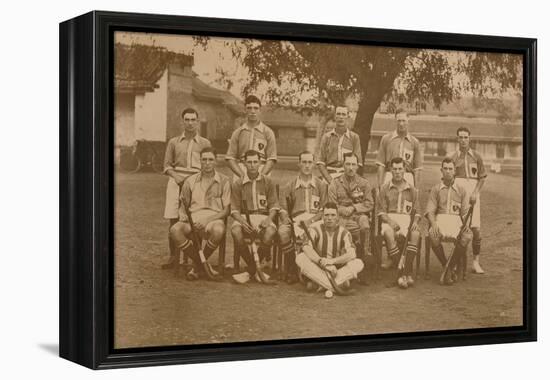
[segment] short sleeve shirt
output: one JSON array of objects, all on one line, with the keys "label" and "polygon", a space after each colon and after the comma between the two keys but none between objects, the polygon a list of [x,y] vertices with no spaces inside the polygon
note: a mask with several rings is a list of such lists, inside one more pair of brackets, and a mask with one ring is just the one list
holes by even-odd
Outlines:
[{"label": "short sleeve shirt", "polygon": [[[182,201],[189,205],[189,211],[192,213],[202,210],[208,209],[216,212],[220,212],[230,205],[231,198],[230,180],[222,174],[216,172],[212,182],[209,187],[205,190],[201,187],[201,180],[202,174],[198,173],[191,176],[184,182],[180,196]],[[186,220],[187,218],[184,211],[180,209],[180,220]]]},{"label": "short sleeve shirt", "polygon": [[250,128],[245,124],[235,130],[231,136],[227,153],[226,160],[233,160],[242,161],[246,151],[251,150],[257,150],[260,154],[260,159],[263,163],[268,160],[277,160],[277,152],[275,134],[268,126],[261,122],[257,126]]},{"label": "short sleeve shirt", "polygon": [[[327,185],[322,181],[312,176],[312,177],[308,182],[303,181],[298,177],[289,182],[284,188],[282,192],[282,196],[280,200],[281,207],[293,216],[299,215],[303,213],[308,213],[317,214],[325,205],[327,198]],[[287,197],[290,199],[291,205],[288,204]],[[291,206],[293,210],[289,210]]]},{"label": "short sleeve shirt", "polygon": [[378,215],[386,214],[390,213],[395,214],[405,214],[410,215],[413,208],[416,210],[416,215],[420,215],[420,207],[417,189],[404,180],[404,186],[397,186],[391,181],[381,187],[378,199],[378,207],[379,211]]},{"label": "short sleeve shirt", "polygon": [[459,150],[454,153],[450,157],[453,161],[455,165],[456,173],[455,171],[456,178],[481,179],[487,177],[486,169],[481,155],[477,152],[471,149],[470,148],[467,152],[463,152]]},{"label": "short sleeve shirt", "polygon": [[423,158],[419,141],[413,136],[409,134],[401,138],[394,130],[394,132],[384,135],[380,142],[378,153],[376,160],[377,165],[384,167],[388,170],[390,161],[396,157],[401,157],[405,162],[405,168],[407,172],[411,172],[422,169],[423,162]]},{"label": "short sleeve shirt", "polygon": [[469,203],[467,194],[465,189],[454,182],[451,186],[447,186],[442,182],[433,186],[430,192],[426,209],[426,213],[459,215],[459,216],[463,217],[468,213]]},{"label": "short sleeve shirt", "polygon": [[196,134],[192,139],[188,139],[183,135],[170,139],[166,147],[164,163],[164,174],[169,169],[173,169],[182,172],[199,172],[201,168],[200,159],[200,152],[207,147],[211,147],[211,144],[209,140]]},{"label": "short sleeve shirt", "polygon": [[278,200],[274,183],[267,177],[259,174],[257,178],[253,180],[249,179],[247,175],[234,181],[231,186],[231,204],[232,212],[242,212],[243,200],[246,201],[247,208],[250,214],[268,214],[270,210],[278,210],[279,208]]},{"label": "short sleeve shirt", "polygon": [[317,155],[317,164],[321,164],[330,167],[338,168],[343,167],[343,157],[345,153],[352,153],[357,156],[359,165],[363,165],[363,161],[359,135],[352,131],[348,130],[342,135],[339,135],[334,129],[322,136]]}]

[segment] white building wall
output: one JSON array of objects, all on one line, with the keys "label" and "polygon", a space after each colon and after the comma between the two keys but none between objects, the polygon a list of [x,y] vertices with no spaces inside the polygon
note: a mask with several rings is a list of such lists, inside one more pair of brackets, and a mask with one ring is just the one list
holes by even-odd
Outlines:
[{"label": "white building wall", "polygon": [[135,99],[135,139],[141,139],[157,141],[165,141],[166,137],[167,115],[168,78],[167,70],[166,69],[162,76],[157,83],[160,86],[153,91],[141,95],[137,95]]}]

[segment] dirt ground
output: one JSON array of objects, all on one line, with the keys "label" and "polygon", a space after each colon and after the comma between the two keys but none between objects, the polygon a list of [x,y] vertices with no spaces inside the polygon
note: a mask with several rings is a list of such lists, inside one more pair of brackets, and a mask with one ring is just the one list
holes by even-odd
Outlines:
[{"label": "dirt ground", "polygon": [[[386,288],[390,273],[383,273],[383,278],[367,287],[358,286],[355,296],[325,299],[322,293],[307,293],[302,285],[281,283],[271,287],[255,283],[239,285],[227,281],[218,283],[203,280],[191,282],[175,277],[171,271],[162,271],[159,266],[168,259],[167,222],[163,217],[166,177],[153,173],[121,174],[116,175],[115,233],[115,348],[121,348],[284,339],[333,336],[510,326],[522,325],[522,177],[490,174],[482,195],[482,264],[487,273],[483,275],[468,274],[466,281],[450,286],[439,286],[438,281],[440,265],[432,254],[429,280],[424,279],[424,253],[419,279],[412,289]],[[421,190],[421,205],[425,206],[429,187],[439,180],[438,168],[433,166],[424,169]],[[280,185],[285,183],[296,173],[288,170],[275,170],[273,177]],[[232,263],[232,240],[228,232],[226,264]],[[217,252],[210,260],[217,264]],[[447,244],[446,253],[451,251]]]}]

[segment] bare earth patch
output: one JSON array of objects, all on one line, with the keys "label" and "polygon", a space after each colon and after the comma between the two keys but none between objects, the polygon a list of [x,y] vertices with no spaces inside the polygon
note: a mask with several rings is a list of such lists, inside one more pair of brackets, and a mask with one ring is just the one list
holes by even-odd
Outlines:
[{"label": "bare earth patch", "polygon": [[[291,286],[283,283],[270,287],[255,283],[236,285],[229,281],[218,283],[203,281],[189,282],[182,278],[176,278],[171,271],[161,271],[160,266],[168,258],[167,239],[167,222],[163,218],[166,177],[152,173],[117,174],[115,193],[115,348],[196,344],[352,335],[511,326],[522,325],[522,179],[517,177],[490,174],[482,195],[482,265],[486,271],[485,275],[468,275],[467,280],[448,287],[437,284],[440,265],[432,255],[430,280],[423,280],[423,260],[420,276],[414,288],[403,290],[385,287],[391,273],[383,273],[383,279],[366,287],[360,287],[354,296],[324,299],[321,293],[307,293],[299,283]],[[423,173],[421,193],[422,207],[426,201],[428,189],[440,179],[437,167],[429,167]],[[286,170],[275,170],[272,177],[282,185],[296,173]],[[232,241],[228,232],[226,263],[232,263]],[[210,260],[217,264],[216,253]],[[447,244],[446,253],[451,251]]]}]

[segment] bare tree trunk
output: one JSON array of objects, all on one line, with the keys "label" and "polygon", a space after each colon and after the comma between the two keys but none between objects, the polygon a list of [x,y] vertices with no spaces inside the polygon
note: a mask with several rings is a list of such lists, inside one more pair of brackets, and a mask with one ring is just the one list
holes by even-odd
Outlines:
[{"label": "bare tree trunk", "polygon": [[365,160],[370,140],[373,119],[376,111],[381,101],[377,99],[373,99],[365,95],[360,101],[354,125],[354,131],[359,135],[361,144],[361,151]]}]

